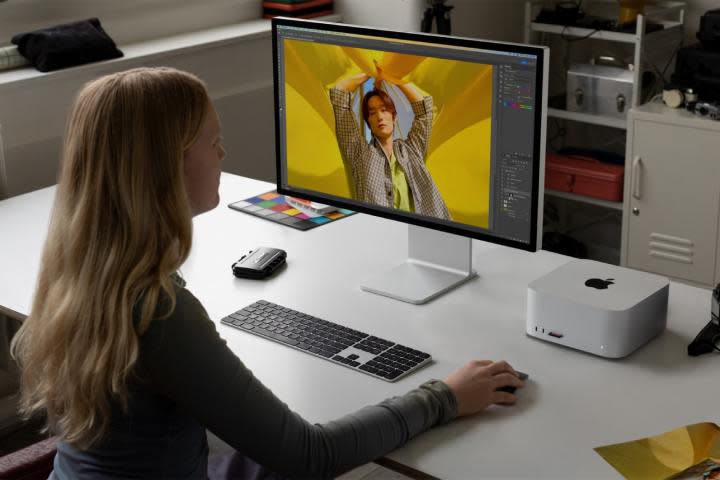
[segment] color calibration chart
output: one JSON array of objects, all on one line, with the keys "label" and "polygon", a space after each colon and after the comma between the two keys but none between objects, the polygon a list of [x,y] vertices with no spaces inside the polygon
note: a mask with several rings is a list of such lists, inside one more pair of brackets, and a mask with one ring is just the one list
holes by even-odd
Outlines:
[{"label": "color calibration chart", "polygon": [[275,190],[227,205],[233,209],[301,230],[308,230],[327,223],[344,218],[357,212],[344,209],[338,209],[332,212],[321,214],[306,210],[297,208],[287,203],[284,196],[279,194]]}]

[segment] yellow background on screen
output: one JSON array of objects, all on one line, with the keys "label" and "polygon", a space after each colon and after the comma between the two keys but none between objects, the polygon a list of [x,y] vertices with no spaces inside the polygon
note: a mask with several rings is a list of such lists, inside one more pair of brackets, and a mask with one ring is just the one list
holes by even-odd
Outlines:
[{"label": "yellow background on screen", "polygon": [[387,73],[413,83],[421,90],[432,96],[434,105],[433,127],[426,162],[430,173],[437,185],[454,221],[487,228],[490,190],[490,157],[492,82],[492,65],[329,45],[288,39],[284,41],[285,59],[286,126],[288,182],[291,186],[351,198],[348,182],[335,135],[334,118],[328,90],[340,79],[363,72],[371,76],[375,75],[374,59]]}]

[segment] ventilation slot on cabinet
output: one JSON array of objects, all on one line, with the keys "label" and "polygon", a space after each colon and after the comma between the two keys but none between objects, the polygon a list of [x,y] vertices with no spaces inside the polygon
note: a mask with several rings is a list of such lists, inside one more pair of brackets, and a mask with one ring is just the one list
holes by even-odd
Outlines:
[{"label": "ventilation slot on cabinet", "polygon": [[652,257],[661,258],[667,260],[685,264],[693,264],[694,245],[692,240],[656,233],[652,233],[649,237],[649,255]]}]

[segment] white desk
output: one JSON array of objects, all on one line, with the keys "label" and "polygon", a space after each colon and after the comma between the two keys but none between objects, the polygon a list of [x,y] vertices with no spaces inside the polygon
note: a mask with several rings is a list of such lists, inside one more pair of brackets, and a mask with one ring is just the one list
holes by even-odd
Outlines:
[{"label": "white desk", "polygon": [[[193,251],[182,271],[190,289],[203,303],[231,348],[275,393],[311,422],[325,422],[361,407],[404,392],[431,377],[442,378],[470,358],[504,359],[532,376],[514,408],[493,407],[481,415],[453,422],[422,435],[391,455],[390,459],[442,478],[619,478],[618,474],[593,451],[593,447],[653,435],[690,423],[720,420],[719,360],[714,354],[692,359],[686,355],[686,346],[709,318],[710,291],[675,283],[671,285],[667,332],[624,360],[607,360],[533,339],[524,334],[527,283],[569,260],[565,257],[547,252],[530,253],[474,241],[474,264],[481,277],[424,306],[413,306],[359,290],[360,279],[401,260],[406,250],[406,225],[360,214],[304,232],[228,209],[225,205],[272,189],[272,184],[222,174],[221,207],[196,218]],[[265,299],[430,352],[436,363],[392,385],[323,360],[219,324],[220,318],[258,299]],[[0,309],[23,318],[29,310],[54,191],[53,187],[0,202]],[[288,268],[267,282],[235,279],[229,267],[243,252],[261,244],[282,248],[288,251]]]}]

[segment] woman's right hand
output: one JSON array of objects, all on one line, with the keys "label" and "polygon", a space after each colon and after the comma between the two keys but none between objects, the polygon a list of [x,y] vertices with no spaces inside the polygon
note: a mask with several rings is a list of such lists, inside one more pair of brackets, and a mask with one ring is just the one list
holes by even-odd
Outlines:
[{"label": "woman's right hand", "polygon": [[521,389],[525,384],[518,377],[514,369],[505,361],[495,362],[488,360],[474,360],[459,369],[446,378],[445,382],[453,392],[457,400],[458,416],[466,416],[480,412],[492,404],[511,405],[517,401],[517,397],[511,393],[496,390],[500,388],[510,386]]}]

